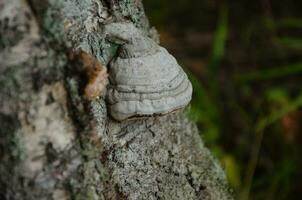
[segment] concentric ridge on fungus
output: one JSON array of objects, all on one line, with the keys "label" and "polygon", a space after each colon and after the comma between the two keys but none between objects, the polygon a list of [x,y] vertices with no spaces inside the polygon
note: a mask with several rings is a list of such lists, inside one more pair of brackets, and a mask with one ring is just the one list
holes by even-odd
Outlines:
[{"label": "concentric ridge on fungus", "polygon": [[152,40],[144,35],[130,23],[113,23],[105,27],[108,38],[114,42],[121,44],[118,56],[109,64],[109,79],[110,83],[107,95],[109,111],[110,115],[115,119],[119,121],[134,117],[150,115],[159,115],[168,113],[186,106],[190,102],[192,94],[192,86],[186,75],[173,56],[169,54],[167,50],[159,46]]}]

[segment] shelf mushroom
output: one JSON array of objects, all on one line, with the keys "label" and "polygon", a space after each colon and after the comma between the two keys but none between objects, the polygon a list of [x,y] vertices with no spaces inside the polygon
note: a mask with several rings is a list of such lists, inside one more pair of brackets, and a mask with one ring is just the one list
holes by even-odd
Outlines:
[{"label": "shelf mushroom", "polygon": [[120,45],[117,57],[112,60],[109,65],[109,85],[107,95],[109,113],[115,120],[120,121],[136,117],[159,115],[163,115],[184,107],[190,102],[192,95],[192,86],[186,74],[173,56],[164,48],[160,46],[151,39],[145,35],[131,23],[112,23],[105,26],[106,37],[111,41]]}]

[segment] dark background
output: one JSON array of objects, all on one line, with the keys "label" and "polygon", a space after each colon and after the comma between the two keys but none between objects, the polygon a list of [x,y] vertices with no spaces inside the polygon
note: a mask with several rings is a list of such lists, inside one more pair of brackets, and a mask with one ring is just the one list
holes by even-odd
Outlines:
[{"label": "dark background", "polygon": [[197,122],[200,132],[206,144],[221,162],[226,171],[231,186],[234,190],[238,199],[292,199],[302,199],[302,139],[302,1],[282,0],[239,0],[225,1],[203,0],[144,0],[146,12],[150,19],[151,24],[155,26],[161,35],[161,43],[173,54],[188,73],[193,84],[194,90],[193,99],[189,114],[192,119]]}]

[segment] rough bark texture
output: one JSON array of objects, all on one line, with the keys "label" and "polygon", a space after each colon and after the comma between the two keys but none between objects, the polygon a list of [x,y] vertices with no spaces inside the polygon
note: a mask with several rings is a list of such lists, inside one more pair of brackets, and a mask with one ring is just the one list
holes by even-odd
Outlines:
[{"label": "rough bark texture", "polygon": [[[195,125],[190,122],[182,111],[163,116],[151,117],[118,123],[108,117],[104,97],[89,102],[83,96],[83,89],[86,82],[86,78],[81,68],[82,62],[71,49],[85,51],[97,57],[102,63],[107,64],[110,58],[115,55],[116,46],[105,41],[98,20],[99,0],[77,0],[64,2],[63,0],[2,0],[0,6],[0,199],[146,199],[232,199],[227,186],[225,175],[218,163],[204,146]],[[107,0],[102,2],[116,21],[129,20],[153,39],[157,40],[157,33],[149,25],[140,0]]]}]

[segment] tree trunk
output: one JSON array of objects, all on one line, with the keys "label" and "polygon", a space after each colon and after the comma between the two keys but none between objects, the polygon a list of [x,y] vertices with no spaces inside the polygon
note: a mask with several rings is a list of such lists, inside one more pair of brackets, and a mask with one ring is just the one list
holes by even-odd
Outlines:
[{"label": "tree trunk", "polygon": [[80,55],[85,52],[94,56],[104,65],[115,55],[117,47],[105,41],[101,29],[102,11],[107,11],[113,21],[129,20],[153,39],[157,40],[156,31],[150,27],[144,12],[141,0],[10,0],[1,0],[0,5],[0,154],[0,199],[181,199],[232,199],[226,183],[224,172],[208,150],[204,146],[195,125],[188,120],[184,111],[178,111],[170,114],[117,122],[108,117],[104,95],[89,101],[84,96],[84,88],[88,81],[83,66],[87,61]]}]

